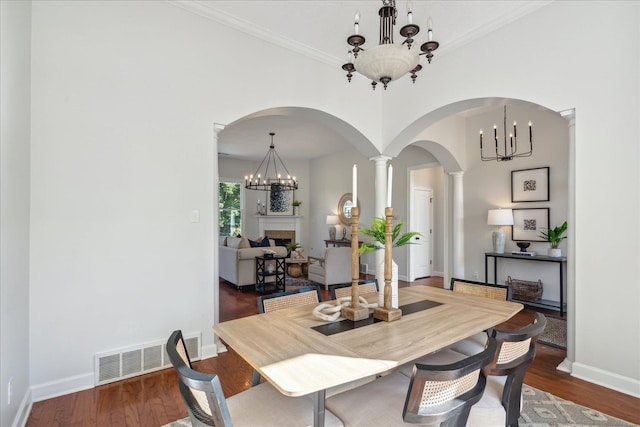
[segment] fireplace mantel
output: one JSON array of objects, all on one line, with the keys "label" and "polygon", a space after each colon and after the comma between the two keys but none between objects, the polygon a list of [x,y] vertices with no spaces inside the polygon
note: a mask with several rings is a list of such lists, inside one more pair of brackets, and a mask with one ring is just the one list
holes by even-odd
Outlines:
[{"label": "fireplace mantel", "polygon": [[265,236],[265,230],[272,230],[293,231],[295,232],[296,240],[299,240],[301,236],[301,228],[302,216],[267,216],[262,215],[258,216],[257,215],[259,227],[259,236]]}]

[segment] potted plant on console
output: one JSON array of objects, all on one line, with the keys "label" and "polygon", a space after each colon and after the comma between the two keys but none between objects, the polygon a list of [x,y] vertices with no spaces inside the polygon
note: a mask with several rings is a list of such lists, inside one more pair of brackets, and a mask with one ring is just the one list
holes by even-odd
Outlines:
[{"label": "potted plant on console", "polygon": [[567,237],[562,235],[567,231],[567,220],[563,224],[552,229],[550,228],[545,232],[543,231],[539,236],[551,244],[551,248],[548,249],[548,255],[552,257],[561,257],[561,249],[558,248],[558,246],[562,240]]}]

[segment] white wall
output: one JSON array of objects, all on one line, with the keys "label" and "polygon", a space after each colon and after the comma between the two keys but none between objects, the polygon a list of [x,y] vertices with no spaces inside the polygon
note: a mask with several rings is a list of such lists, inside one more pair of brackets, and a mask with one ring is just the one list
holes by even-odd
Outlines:
[{"label": "white wall", "polygon": [[[575,253],[569,254],[575,274],[575,303],[576,345],[574,375],[640,396],[640,340],[628,338],[640,336],[640,313],[637,309],[640,298],[640,267],[637,261],[640,256],[640,186],[638,173],[640,162],[638,135],[639,100],[640,2],[590,2],[554,2],[523,18],[458,50],[435,58],[423,76],[439,84],[429,85],[429,96],[399,81],[386,99],[383,137],[393,144],[405,145],[415,136],[401,133],[407,127],[424,128],[437,119],[429,119],[429,112],[463,100],[491,97],[503,97],[526,100],[556,111],[576,108],[575,184],[575,222],[569,232],[575,240]],[[613,351],[621,342],[625,342],[625,351]],[[599,58],[595,52],[606,53],[606,60]],[[594,37],[594,24],[598,33],[607,37]],[[421,105],[416,109],[406,109],[405,105]]]},{"label": "white wall", "polygon": [[[498,208],[512,208],[519,209],[550,208],[550,227],[557,227],[568,218],[568,122],[557,113],[522,107],[509,107],[507,111],[508,133],[514,120],[518,122],[519,149],[528,149],[528,121],[533,123],[534,148],[531,157],[517,158],[509,162],[481,161],[479,151],[479,128],[485,131],[485,154],[489,153],[487,140],[491,139],[493,123],[498,125],[499,139],[503,141],[503,109],[467,118],[466,122],[467,168],[464,173],[465,241],[465,272],[468,279],[472,279],[477,272],[477,279],[484,280],[484,253],[492,251],[491,234],[496,227],[487,225],[487,210]],[[535,262],[500,260],[497,283],[504,283],[507,277],[529,280],[542,280],[544,289],[543,298],[559,302],[559,268],[557,264]],[[511,171],[549,166],[550,193],[548,202],[511,202]],[[546,255],[549,243],[532,242],[528,250]],[[519,249],[511,238],[511,227],[502,227],[507,234],[505,252]],[[493,260],[489,266],[489,280],[493,282]],[[567,254],[566,240],[559,247]]]},{"label": "white wall", "polygon": [[[173,329],[202,333],[205,354],[213,354],[214,284],[218,278],[214,268],[215,163],[216,149],[213,145],[213,123],[228,124],[251,113],[279,106],[300,106],[320,110],[360,127],[371,140],[379,139],[377,128],[364,125],[381,114],[374,102],[357,109],[349,108],[352,97],[369,89],[353,87],[348,93],[334,89],[344,87],[344,75],[331,67],[225,27],[164,2],[51,2],[33,4],[31,295],[30,367],[35,400],[93,385],[93,359],[94,353],[166,338]],[[237,56],[237,45],[252,46],[252,55]],[[200,209],[200,223],[190,223],[189,216],[193,209]],[[180,296],[181,306],[176,308],[176,296]],[[261,72],[253,73],[258,63]]]},{"label": "white wall", "polygon": [[[31,2],[2,2],[0,6],[1,23],[0,28],[0,90],[1,96],[0,117],[0,157],[1,161],[0,192],[0,251],[2,255],[0,263],[0,346],[2,353],[0,360],[0,425],[7,426],[15,422],[24,423],[30,407],[29,349],[28,341],[29,331],[29,229],[30,207],[30,110]],[[12,387],[11,404],[8,403],[8,384],[10,380]]]}]

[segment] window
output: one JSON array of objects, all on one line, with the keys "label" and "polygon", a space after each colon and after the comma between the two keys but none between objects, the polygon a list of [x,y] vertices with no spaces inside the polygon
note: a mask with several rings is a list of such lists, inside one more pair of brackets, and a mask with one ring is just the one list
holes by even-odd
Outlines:
[{"label": "window", "polygon": [[223,182],[219,182],[219,236],[240,235],[242,230],[242,214],[241,198],[242,183],[229,181]]}]

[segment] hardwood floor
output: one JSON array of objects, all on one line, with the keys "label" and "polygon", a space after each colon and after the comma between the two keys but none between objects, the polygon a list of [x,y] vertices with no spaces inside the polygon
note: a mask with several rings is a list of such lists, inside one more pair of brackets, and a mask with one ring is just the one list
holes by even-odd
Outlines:
[{"label": "hardwood floor", "polygon": [[[35,403],[27,423],[27,427],[78,426],[144,426],[157,427],[177,419],[187,417],[187,413],[178,391],[176,374],[172,368],[162,371]],[[525,382],[531,386],[634,423],[640,424],[640,399],[635,398],[573,377],[554,368],[565,358],[565,351],[538,343],[537,355],[526,376]],[[231,396],[249,388],[251,380],[251,367],[230,348],[229,351],[216,357],[193,363],[196,370],[218,374],[226,396]],[[257,314],[256,293],[251,291],[240,292],[222,280],[220,286],[220,321]],[[534,312],[530,310],[525,310],[501,326],[505,328],[518,328],[530,322]],[[410,285],[442,286],[442,278],[435,277],[418,280]],[[322,299],[329,299],[329,293],[322,290]],[[401,282],[400,287],[408,286],[407,282]],[[556,317],[557,313],[544,313]]]}]

